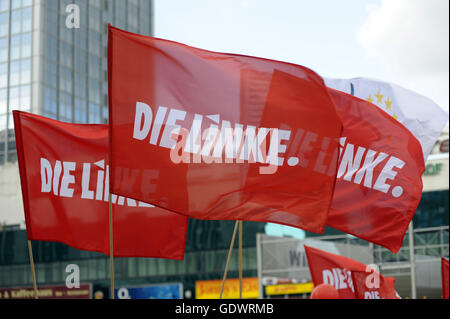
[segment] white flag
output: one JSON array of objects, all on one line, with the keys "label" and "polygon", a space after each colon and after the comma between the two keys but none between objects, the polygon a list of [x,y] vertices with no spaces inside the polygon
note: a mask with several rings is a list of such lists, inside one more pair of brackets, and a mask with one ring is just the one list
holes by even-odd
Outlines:
[{"label": "white flag", "polygon": [[430,99],[414,92],[394,84],[367,78],[339,79],[330,79],[324,78],[325,82],[328,87],[347,93],[368,101],[374,104],[393,117],[406,127],[417,139],[420,143],[422,148],[425,162],[437,139],[448,121],[449,114]]}]

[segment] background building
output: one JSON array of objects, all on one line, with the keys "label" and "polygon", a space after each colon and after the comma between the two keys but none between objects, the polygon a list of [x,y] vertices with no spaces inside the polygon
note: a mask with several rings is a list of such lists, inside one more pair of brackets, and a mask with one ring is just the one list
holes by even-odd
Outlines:
[{"label": "background building", "polygon": [[[107,23],[120,28],[145,35],[151,35],[153,31],[153,0],[130,0],[126,1],[98,0],[0,0],[0,163],[16,161],[15,144],[12,115],[11,111],[15,109],[32,112],[63,121],[78,123],[107,123]],[[71,12],[69,5],[76,4],[79,8],[80,20],[79,28],[67,28],[66,22]]]}]

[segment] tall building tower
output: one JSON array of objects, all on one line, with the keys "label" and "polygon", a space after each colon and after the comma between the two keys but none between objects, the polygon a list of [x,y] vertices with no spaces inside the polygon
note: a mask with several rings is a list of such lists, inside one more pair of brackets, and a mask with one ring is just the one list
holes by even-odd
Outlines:
[{"label": "tall building tower", "polygon": [[[20,110],[27,111],[63,121],[78,123],[107,123],[107,25],[110,24],[119,28],[145,35],[153,35],[153,0],[0,0],[0,165],[9,162],[15,162],[17,158],[16,153],[12,110]],[[79,27],[74,27],[75,17],[79,13]]]}]

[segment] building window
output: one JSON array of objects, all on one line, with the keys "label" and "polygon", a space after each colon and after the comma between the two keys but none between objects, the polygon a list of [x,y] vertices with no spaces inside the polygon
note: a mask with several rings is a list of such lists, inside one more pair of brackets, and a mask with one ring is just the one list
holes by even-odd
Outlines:
[{"label": "building window", "polygon": [[0,63],[2,62],[6,62],[8,59],[8,53],[9,45],[7,36],[2,38],[0,38]]},{"label": "building window", "polygon": [[87,101],[83,99],[79,98],[76,98],[75,101],[74,118],[74,122],[77,123],[86,123],[87,121]]},{"label": "building window", "polygon": [[8,64],[6,63],[0,63],[0,88],[6,87],[7,86],[8,78]]},{"label": "building window", "polygon": [[60,107],[59,111],[60,111],[59,115],[59,119],[62,121],[66,121],[71,122],[72,120],[72,96],[66,93],[62,92],[60,92],[60,101],[59,105]]},{"label": "building window", "polygon": [[44,105],[44,111],[46,112],[46,116],[52,115],[55,116],[57,115],[57,93],[56,89],[55,89],[47,87],[45,88]]},{"label": "building window", "polygon": [[8,12],[3,12],[5,13],[0,13],[0,36],[6,36],[8,35],[8,31],[9,17]]},{"label": "building window", "polygon": [[9,10],[9,0],[0,0],[0,13],[1,11],[5,11]]}]

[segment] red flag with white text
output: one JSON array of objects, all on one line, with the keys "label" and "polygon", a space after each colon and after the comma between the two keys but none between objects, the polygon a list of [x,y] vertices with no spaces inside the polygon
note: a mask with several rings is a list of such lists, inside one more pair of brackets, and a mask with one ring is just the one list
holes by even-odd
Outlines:
[{"label": "red flag with white text", "polygon": [[[74,124],[61,122],[25,112],[13,111],[19,167],[27,233],[28,239],[61,242],[78,249],[99,252],[109,255],[109,184],[108,145],[108,126],[99,124]],[[114,256],[123,257],[152,257],[174,259],[183,259],[184,255],[188,218],[148,204],[120,196],[112,195]]]},{"label": "red flag with white text", "polygon": [[357,299],[351,274],[354,271],[359,271],[366,272],[366,265],[358,261],[342,256],[331,253],[315,248],[304,245],[309,268],[314,286],[317,286],[324,283],[329,284],[335,287],[339,294],[340,299]]},{"label": "red flag with white text", "polygon": [[339,139],[342,127],[322,78],[312,71],[302,66],[254,57],[212,52],[165,40],[134,34],[109,26],[108,55],[110,144],[112,174],[111,192],[156,205],[187,216],[202,219],[232,219],[280,223],[315,232],[323,232],[333,192],[337,163]]},{"label": "red flag with white text", "polygon": [[441,258],[441,266],[442,286],[442,293],[443,299],[449,299],[449,261],[444,258]]},{"label": "red flag with white text", "polygon": [[394,287],[395,281],[395,277],[383,277],[378,271],[373,270],[371,271],[352,271],[351,274],[354,286],[356,298],[359,299],[401,299]]},{"label": "red flag with white text", "polygon": [[340,140],[340,157],[335,190],[326,225],[387,248],[395,253],[400,249],[405,234],[421,198],[422,190],[422,175],[425,169],[423,153],[420,143],[405,126],[371,103],[345,93],[330,88],[329,91],[343,124],[342,136]]}]

